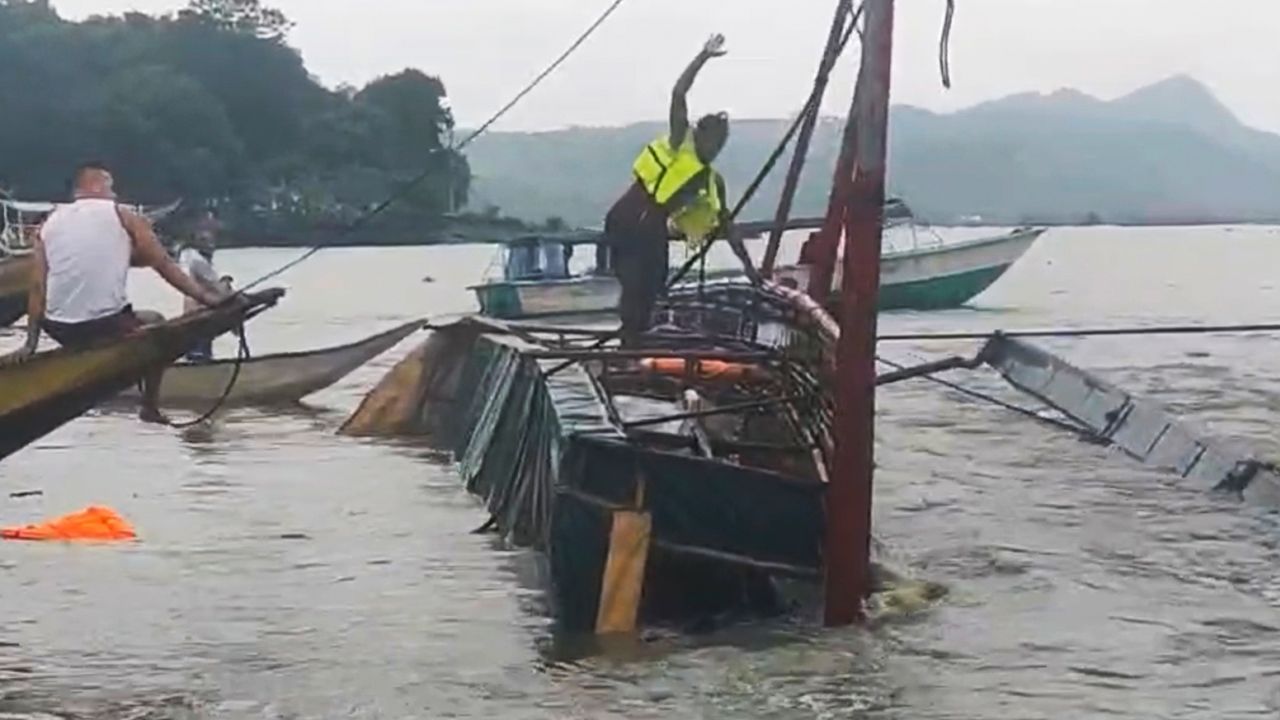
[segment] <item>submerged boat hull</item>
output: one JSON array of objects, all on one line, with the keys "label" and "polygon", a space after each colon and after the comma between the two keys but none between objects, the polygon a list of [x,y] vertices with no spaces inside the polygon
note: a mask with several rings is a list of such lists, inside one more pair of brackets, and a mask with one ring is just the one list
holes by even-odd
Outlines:
[{"label": "submerged boat hull", "polygon": [[[723,454],[710,457],[689,451],[688,436],[652,424],[652,411],[662,415],[673,405],[665,379],[597,367],[533,336],[537,331],[475,317],[432,331],[422,346],[392,370],[345,423],[341,432],[356,436],[405,435],[424,437],[453,452],[465,487],[485,503],[495,528],[513,542],[542,550],[549,559],[552,607],[560,629],[572,633],[624,631],[636,622],[663,622],[730,611],[761,612],[778,607],[772,577],[820,577],[825,471],[817,468],[830,450],[828,403],[819,399],[833,383],[819,378],[834,346],[834,325],[815,304],[783,288],[766,292],[739,285],[706,287],[724,303],[701,303],[697,292],[673,291],[665,312],[687,335],[655,335],[651,349],[629,352],[659,356],[690,347],[707,348],[712,335],[752,349],[753,356],[790,357],[771,390],[781,397],[812,394],[812,404],[781,406],[743,420],[742,438],[708,440]],[[590,329],[554,328],[547,335],[587,333]],[[818,330],[803,325],[806,313],[817,318]]]},{"label": "submerged boat hull", "polygon": [[[167,369],[161,384],[160,402],[162,406],[201,407],[217,402],[226,394],[226,405],[261,405],[295,403],[306,396],[330,386],[374,358],[390,349],[423,326],[423,321],[414,321],[354,343],[319,350],[262,356],[244,360],[236,376],[236,359],[227,359],[204,363],[179,363]],[[134,387],[121,396],[137,399],[139,392]],[[235,382],[228,390],[234,375]]]}]

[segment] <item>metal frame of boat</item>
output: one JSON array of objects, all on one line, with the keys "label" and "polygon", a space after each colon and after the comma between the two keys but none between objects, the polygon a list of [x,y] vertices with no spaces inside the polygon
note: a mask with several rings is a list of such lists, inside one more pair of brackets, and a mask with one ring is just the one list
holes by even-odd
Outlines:
[{"label": "metal frame of boat", "polygon": [[[356,342],[315,350],[275,354],[249,358],[239,362],[233,358],[201,363],[178,363],[167,369],[161,384],[160,401],[162,406],[206,407],[215,402],[228,406],[263,405],[296,403],[306,396],[331,386],[371,360],[387,351],[424,326],[423,320],[406,323]],[[136,400],[141,397],[135,387],[123,392],[121,397]],[[227,390],[234,375],[236,382]]]},{"label": "metal frame of boat", "polygon": [[1178,417],[1156,402],[1133,395],[1025,340],[997,335],[986,343],[978,357],[1016,388],[1063,414],[1092,440],[1114,446],[1143,465],[1175,474],[1205,489],[1231,492],[1251,502],[1273,508],[1280,507],[1280,468],[1249,448],[1214,438],[1208,431]]}]

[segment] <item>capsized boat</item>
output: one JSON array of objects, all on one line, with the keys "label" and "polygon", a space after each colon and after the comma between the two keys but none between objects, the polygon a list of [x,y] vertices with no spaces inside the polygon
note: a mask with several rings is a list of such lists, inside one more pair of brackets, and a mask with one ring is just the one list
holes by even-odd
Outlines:
[{"label": "capsized boat", "polygon": [[131,335],[82,350],[56,349],[39,353],[19,364],[0,367],[0,459],[5,458],[137,382],[149,371],[171,363],[202,339],[222,334],[276,303],[283,294],[283,290],[268,290],[244,295],[244,303],[229,303],[145,328]]},{"label": "capsized boat", "polygon": [[[879,306],[882,311],[947,309],[963,306],[994,284],[1030,249],[1044,232],[1044,228],[1019,228],[1005,233],[963,241],[913,246],[901,249],[887,249],[882,258],[882,281]],[[614,312],[620,296],[620,284],[614,276],[593,271],[576,274],[569,273],[565,263],[549,264],[546,259],[568,255],[568,249],[581,244],[595,245],[601,237],[597,234],[580,234],[573,236],[532,236],[514,241],[499,250],[503,275],[472,287],[483,313],[496,318],[513,319]],[[784,284],[806,288],[809,271],[808,265],[789,265],[775,269],[775,277]],[[737,270],[708,272],[709,279],[724,278],[736,274]],[[841,274],[838,262],[834,293],[838,293]]]},{"label": "capsized boat", "polygon": [[390,372],[342,427],[350,435],[417,435],[454,452],[466,488],[485,502],[494,528],[513,542],[539,549],[549,561],[553,612],[561,629],[573,633],[628,632],[638,624],[679,623],[724,613],[776,613],[793,597],[791,580],[811,581],[821,577],[825,490],[833,449],[832,431],[834,355],[838,329],[827,313],[803,294],[768,282],[763,289],[733,280],[675,289],[656,313],[661,322],[637,347],[620,348],[600,340],[609,334],[602,329],[520,323],[475,316],[434,328],[423,344]]},{"label": "capsized boat", "polygon": [[[296,403],[306,396],[330,386],[423,327],[425,322],[417,319],[356,342],[322,349],[251,357],[241,362],[237,376],[235,358],[201,363],[177,363],[166,370],[161,386],[160,400],[161,406],[194,407],[203,408],[220,401],[226,406],[267,405]],[[132,388],[122,393],[122,397],[141,399],[137,389]],[[228,389],[234,375],[236,380]]]}]

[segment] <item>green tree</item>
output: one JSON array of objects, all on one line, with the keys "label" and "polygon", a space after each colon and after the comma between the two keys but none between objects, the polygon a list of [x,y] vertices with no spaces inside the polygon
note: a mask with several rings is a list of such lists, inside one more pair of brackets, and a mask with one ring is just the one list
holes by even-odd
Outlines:
[{"label": "green tree", "polygon": [[376,161],[403,182],[425,171],[431,171],[432,177],[418,186],[407,200],[418,208],[439,212],[451,211],[466,201],[469,173],[465,159],[447,146],[452,136],[454,120],[446,104],[446,91],[441,79],[410,69],[374,80],[354,96],[354,102],[369,111],[385,131],[376,150],[380,156]]},{"label": "green tree", "polygon": [[23,198],[42,199],[64,196],[72,167],[90,157],[111,162],[124,196],[141,202],[167,201],[181,195],[190,205],[216,201],[226,217],[288,241],[338,236],[333,231],[425,170],[426,177],[405,202],[399,203],[364,239],[375,242],[423,238],[421,231],[439,224],[442,214],[465,203],[471,177],[466,158],[450,148],[454,124],[440,79],[412,69],[376,80],[362,89],[327,90],[310,76],[299,54],[285,42],[288,18],[255,0],[197,0],[177,15],[153,16],[135,12],[68,23],[42,0],[0,0],[0,96],[11,102],[0,110],[0,186],[12,188]]},{"label": "green tree", "polygon": [[170,200],[175,196],[206,199],[224,195],[242,166],[243,149],[219,101],[192,79],[164,66],[145,66],[116,74],[104,83],[101,110],[98,114],[103,159],[107,160],[130,188],[135,200],[159,202]]},{"label": "green tree", "polygon": [[258,37],[277,41],[282,40],[292,25],[291,21],[279,10],[262,5],[258,0],[191,0],[187,9],[181,12],[181,16],[192,18],[208,23],[221,30],[250,34]]}]

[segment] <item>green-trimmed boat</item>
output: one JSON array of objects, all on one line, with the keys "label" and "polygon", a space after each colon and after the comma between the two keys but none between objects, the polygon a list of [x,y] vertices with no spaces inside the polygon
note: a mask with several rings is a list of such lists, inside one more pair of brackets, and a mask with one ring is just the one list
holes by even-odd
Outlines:
[{"label": "green-trimmed boat", "polygon": [[[935,310],[961,307],[993,285],[1025,254],[1045,231],[1041,228],[1022,228],[1002,235],[886,253],[883,257],[879,306],[881,310]],[[778,269],[775,274],[781,282],[796,282],[801,289],[807,285],[809,267],[797,265]],[[841,282],[841,267],[837,264],[834,286],[837,293]]]}]

